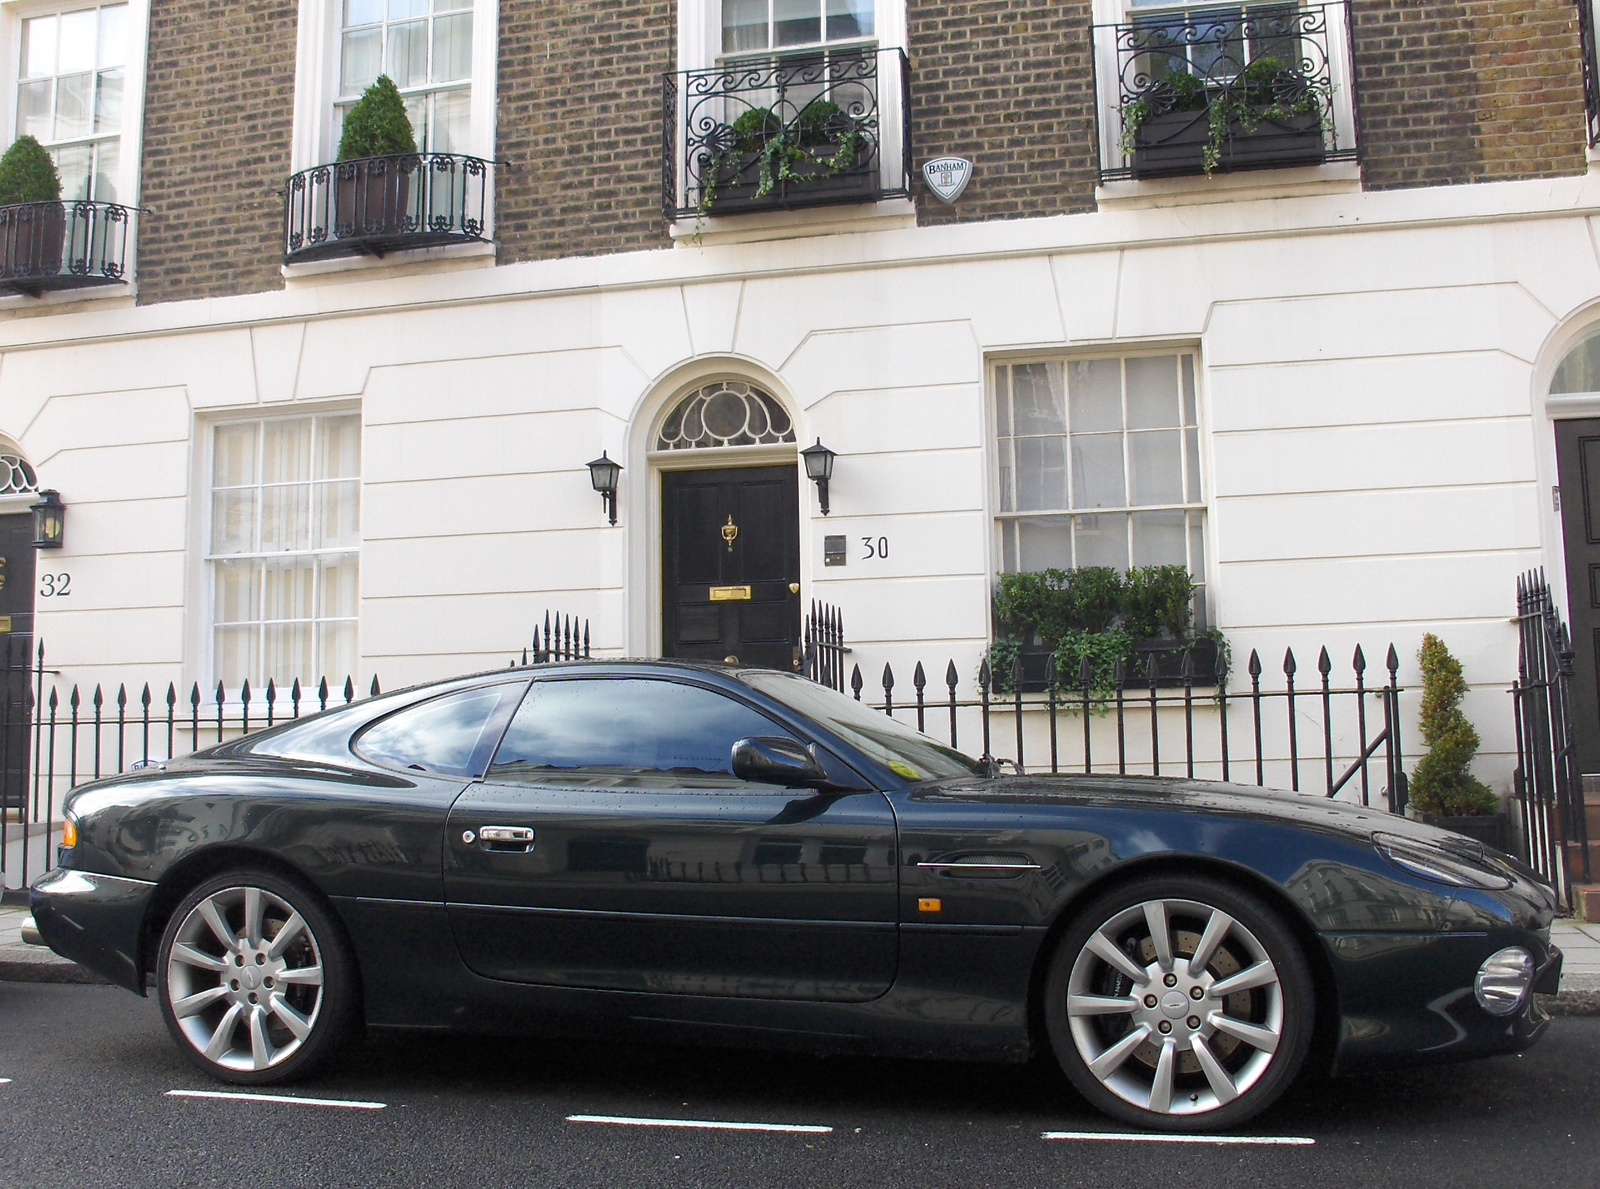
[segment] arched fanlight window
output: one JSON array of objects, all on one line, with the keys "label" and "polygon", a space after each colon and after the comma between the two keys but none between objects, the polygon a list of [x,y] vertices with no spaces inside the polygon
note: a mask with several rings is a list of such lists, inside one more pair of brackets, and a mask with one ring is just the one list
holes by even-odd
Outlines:
[{"label": "arched fanlight window", "polygon": [[659,450],[703,449],[736,446],[794,443],[795,436],[791,418],[772,396],[746,383],[728,380],[709,384],[690,393],[675,406],[663,422],[656,445]]},{"label": "arched fanlight window", "polygon": [[0,445],[0,495],[37,493],[38,489],[37,477],[31,465],[19,454]]},{"label": "arched fanlight window", "polygon": [[1567,351],[1556,370],[1549,389],[1550,395],[1557,395],[1600,392],[1600,327],[1591,330]]}]

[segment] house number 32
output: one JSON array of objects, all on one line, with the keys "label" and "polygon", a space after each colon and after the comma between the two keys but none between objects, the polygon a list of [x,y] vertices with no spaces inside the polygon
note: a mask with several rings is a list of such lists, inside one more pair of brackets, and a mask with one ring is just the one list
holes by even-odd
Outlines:
[{"label": "house number 32", "polygon": [[864,550],[864,558],[869,559],[887,559],[889,555],[889,542],[886,536],[873,537],[865,535],[862,539]]},{"label": "house number 32", "polygon": [[47,573],[40,576],[40,596],[45,598],[70,596],[71,592],[71,575],[65,572],[60,573]]}]

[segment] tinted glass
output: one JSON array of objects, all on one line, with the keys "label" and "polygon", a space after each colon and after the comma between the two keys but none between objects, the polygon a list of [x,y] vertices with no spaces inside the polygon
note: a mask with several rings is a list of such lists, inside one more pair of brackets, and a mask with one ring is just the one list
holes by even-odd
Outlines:
[{"label": "tinted glass", "polygon": [[485,737],[503,700],[520,694],[524,686],[519,683],[466,691],[434,699],[385,718],[359,736],[354,749],[370,761],[387,766],[450,775],[475,775],[473,760],[492,741]]},{"label": "tinted glass", "polygon": [[753,709],[722,694],[701,687],[660,680],[618,678],[559,680],[537,683],[511,723],[490,770],[491,779],[553,771],[629,773],[731,774],[732,743],[747,737],[788,735],[775,722]]}]

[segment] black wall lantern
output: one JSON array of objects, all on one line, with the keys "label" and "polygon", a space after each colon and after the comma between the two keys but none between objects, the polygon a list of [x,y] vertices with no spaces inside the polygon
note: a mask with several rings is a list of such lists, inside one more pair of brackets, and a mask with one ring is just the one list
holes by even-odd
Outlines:
[{"label": "black wall lantern", "polygon": [[799,452],[804,461],[807,476],[817,484],[821,512],[826,517],[829,513],[829,503],[828,488],[836,455],[833,451],[821,444],[819,437],[814,445]]},{"label": "black wall lantern", "polygon": [[604,510],[609,516],[609,521],[612,526],[617,523],[616,496],[621,468],[621,464],[609,459],[604,450],[601,456],[587,464],[591,474],[591,479],[594,489],[601,494]]},{"label": "black wall lantern", "polygon": [[34,535],[33,546],[37,549],[61,549],[64,544],[64,527],[66,506],[61,499],[58,492],[52,489],[39,491],[40,501],[32,505]]}]

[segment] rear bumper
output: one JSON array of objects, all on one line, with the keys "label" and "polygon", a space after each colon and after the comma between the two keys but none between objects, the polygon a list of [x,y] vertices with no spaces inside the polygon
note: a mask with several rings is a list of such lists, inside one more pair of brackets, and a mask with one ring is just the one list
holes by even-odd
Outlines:
[{"label": "rear bumper", "polygon": [[[1510,930],[1454,935],[1345,935],[1326,938],[1340,998],[1339,1036],[1333,1071],[1341,1074],[1424,1061],[1448,1061],[1523,1051],[1535,1043],[1548,1026],[1549,1017],[1537,1003],[1536,994],[1551,994],[1559,987],[1562,953],[1548,941],[1548,931]],[[1508,946],[1523,946],[1533,955],[1537,967],[1532,987],[1519,1011],[1510,1016],[1492,1016],[1476,1002],[1473,982],[1480,965],[1493,953]]]},{"label": "rear bumper", "polygon": [[60,868],[34,883],[30,895],[33,920],[45,946],[118,985],[143,995],[144,991],[140,947],[143,925],[155,883]]}]

